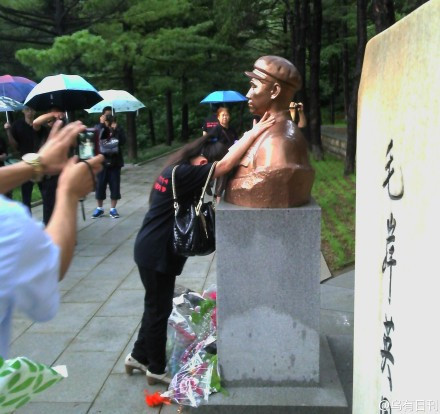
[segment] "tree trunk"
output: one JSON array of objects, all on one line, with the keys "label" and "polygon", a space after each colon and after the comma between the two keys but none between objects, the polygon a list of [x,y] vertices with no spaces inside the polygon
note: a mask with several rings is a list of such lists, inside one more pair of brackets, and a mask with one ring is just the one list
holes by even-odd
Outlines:
[{"label": "tree trunk", "polygon": [[346,152],[344,174],[346,175],[355,173],[357,125],[357,112],[358,92],[362,68],[367,39],[367,32],[366,28],[367,24],[367,0],[357,0],[357,44],[356,65],[353,82],[353,86],[350,104],[349,106],[347,128],[347,147]]},{"label": "tree trunk", "polygon": [[148,117],[151,142],[152,142],[152,146],[155,146],[156,144],[155,131],[154,124],[154,120],[153,113],[151,109],[148,109]]},{"label": "tree trunk", "polygon": [[128,157],[133,160],[137,160],[137,149],[136,128],[136,112],[127,112],[126,115],[127,138],[128,146]]},{"label": "tree trunk", "polygon": [[293,36],[295,39],[295,43],[293,44],[294,48],[294,63],[299,71],[300,59],[300,45],[304,36],[302,36],[300,24],[301,24],[301,0],[294,0],[294,23],[293,21],[294,30]]},{"label": "tree trunk", "polygon": [[189,114],[189,109],[187,99],[187,79],[185,75],[183,75],[181,80],[182,82],[182,116],[181,123],[182,121],[181,134],[181,141],[183,142],[187,142],[189,138],[189,128],[188,124]]},{"label": "tree trunk", "polygon": [[341,33],[343,45],[341,60],[342,60],[342,69],[343,85],[344,105],[345,119],[348,120],[348,112],[350,101],[350,93],[349,70],[349,62],[348,37],[348,30],[346,18],[347,14],[347,0],[343,0],[343,11],[344,17],[342,25],[342,33]]},{"label": "tree trunk", "polygon": [[394,4],[394,0],[372,0],[372,9],[374,22],[375,24],[376,34],[378,34],[386,29],[395,23]]},{"label": "tree trunk", "polygon": [[65,11],[64,0],[57,0],[53,3],[55,3],[54,18],[54,28],[57,35],[57,36],[61,36],[66,33],[65,32],[65,25],[64,21],[65,17]]},{"label": "tree trunk", "polygon": [[321,30],[322,22],[322,0],[313,0],[313,10],[311,14],[310,37],[311,41],[310,44],[310,113],[308,125],[310,123],[310,139],[312,146],[312,151],[315,159],[322,160],[323,156],[321,137],[321,122],[320,99],[320,87],[319,83],[320,73]]},{"label": "tree trunk", "polygon": [[[138,159],[137,158],[137,139],[136,134],[135,113],[134,112],[130,113],[127,113],[126,117],[127,127],[126,134],[127,132],[128,157],[134,160]],[[123,74],[124,86],[129,93],[134,94],[134,84],[133,65],[129,63],[125,63],[123,70]]]},{"label": "tree trunk", "polygon": [[[296,0],[295,5],[295,9],[299,8],[299,13],[296,17],[296,21],[295,25],[298,29],[297,34],[296,62],[295,65],[302,76],[303,84],[302,89],[296,94],[295,101],[303,103],[303,109],[307,119],[310,119],[310,110],[307,91],[307,80],[306,57],[306,37],[309,33],[309,4],[308,0]],[[306,126],[303,130],[305,136],[310,145],[310,124],[308,121]]]},{"label": "tree trunk", "polygon": [[[296,65],[296,58],[295,54],[296,46],[296,41],[295,20],[295,16],[294,11],[291,5],[289,0],[285,0],[286,16],[287,20],[287,24],[290,36],[290,58],[292,62]],[[289,56],[289,53],[286,53],[286,56]]]},{"label": "tree trunk", "polygon": [[167,133],[166,142],[167,145],[171,146],[172,143],[174,139],[173,115],[172,106],[172,94],[171,90],[168,89],[165,94],[166,102],[166,129]]}]

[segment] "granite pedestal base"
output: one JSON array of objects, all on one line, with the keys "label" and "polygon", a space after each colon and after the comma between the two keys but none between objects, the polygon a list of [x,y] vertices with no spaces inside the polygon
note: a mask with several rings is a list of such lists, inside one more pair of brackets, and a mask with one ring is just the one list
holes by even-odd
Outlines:
[{"label": "granite pedestal base", "polygon": [[320,250],[320,207],[313,201],[305,206],[297,208],[262,209],[242,207],[222,202],[216,210],[217,260],[217,303],[218,333],[217,346],[222,378],[226,386],[250,387],[273,386],[312,386],[318,384],[319,380]]},{"label": "granite pedestal base", "polygon": [[186,412],[193,412],[199,414],[349,414],[348,405],[334,363],[326,338],[322,336],[320,350],[321,355],[320,360],[320,383],[310,387],[291,386],[255,387],[226,387],[227,394],[216,393],[209,396],[208,403],[193,409],[186,407]]}]

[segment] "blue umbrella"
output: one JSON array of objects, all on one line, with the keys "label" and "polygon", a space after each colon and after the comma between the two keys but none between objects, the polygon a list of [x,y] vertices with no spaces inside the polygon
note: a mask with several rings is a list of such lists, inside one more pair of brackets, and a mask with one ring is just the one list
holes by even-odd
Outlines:
[{"label": "blue umbrella", "polygon": [[37,83],[24,77],[7,75],[2,75],[4,76],[0,76],[0,95],[8,97],[20,102],[23,102],[27,96]]},{"label": "blue umbrella", "polygon": [[9,111],[13,111],[20,110],[24,108],[24,105],[17,101],[13,99],[6,96],[0,96],[0,112],[6,112],[7,123],[8,121],[9,123],[8,112]]},{"label": "blue umbrella", "polygon": [[72,75],[58,74],[60,75],[49,76],[45,77],[41,82],[37,84],[27,97],[24,104],[37,110],[47,110],[56,107],[64,111],[69,111],[89,108],[98,102],[102,100],[102,98],[96,89],[92,85],[79,75]]},{"label": "blue umbrella", "polygon": [[229,90],[225,91],[215,91],[211,93],[203,99],[200,103],[212,103],[233,102],[238,102],[247,101],[247,98],[238,92],[232,90]]}]

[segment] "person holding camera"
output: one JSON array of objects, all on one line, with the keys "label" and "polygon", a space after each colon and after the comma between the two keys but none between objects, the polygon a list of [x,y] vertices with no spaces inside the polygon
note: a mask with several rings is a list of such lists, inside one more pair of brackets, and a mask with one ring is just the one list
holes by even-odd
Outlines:
[{"label": "person holding camera", "polygon": [[[101,168],[103,156],[99,155],[84,162],[78,162],[77,157],[68,158],[69,149],[75,145],[78,133],[85,130],[85,126],[80,122],[73,122],[62,128],[62,121],[56,121],[46,142],[37,153],[27,153],[23,155],[22,161],[0,168],[0,254],[0,357],[7,358],[11,333],[11,322],[14,309],[18,308],[34,321],[43,322],[55,317],[60,301],[60,292],[57,284],[66,274],[74,253],[76,236],[77,211],[78,201],[93,189],[96,174]],[[38,182],[44,175],[58,174],[60,171],[55,207],[51,218],[45,229],[30,217],[28,210],[21,204],[8,199],[2,195],[20,185],[31,180]]]},{"label": "person holding camera", "polygon": [[121,169],[124,165],[121,146],[125,144],[126,139],[124,131],[118,125],[115,118],[111,113],[111,107],[105,107],[100,118],[100,124],[95,127],[98,133],[99,151],[105,158],[103,170],[98,174],[96,190],[95,196],[97,201],[97,206],[90,218],[95,219],[104,216],[103,202],[106,198],[106,190],[108,185],[110,191],[111,207],[109,213],[110,217],[115,219],[120,217],[116,207],[118,200],[121,199],[120,186]]},{"label": "person holding camera", "polygon": [[297,103],[292,101],[291,103],[290,101],[289,109],[291,117],[293,122],[297,123],[297,124],[299,128],[303,128],[307,126],[307,120],[304,112],[304,108],[302,103],[300,102]]}]

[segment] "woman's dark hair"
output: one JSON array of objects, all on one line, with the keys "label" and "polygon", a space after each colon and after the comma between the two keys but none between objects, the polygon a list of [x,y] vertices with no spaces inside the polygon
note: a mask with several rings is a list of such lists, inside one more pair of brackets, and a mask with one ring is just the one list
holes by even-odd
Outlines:
[{"label": "woman's dark hair", "polygon": [[209,163],[220,160],[225,156],[228,151],[227,147],[220,141],[219,132],[221,130],[215,129],[206,135],[205,135],[186,145],[170,157],[167,161],[163,169],[164,169],[170,166],[185,163],[190,163],[190,160],[200,155],[206,157]]},{"label": "woman's dark hair", "polygon": [[[162,169],[162,171],[171,166],[187,163],[190,163],[191,159],[201,155],[205,157],[209,163],[220,160],[227,154],[228,148],[220,140],[218,136],[218,130],[214,130],[214,131],[197,139],[192,142],[187,144],[169,158]],[[150,193],[150,201],[151,199],[152,190]],[[152,187],[154,187],[155,180]]]}]

